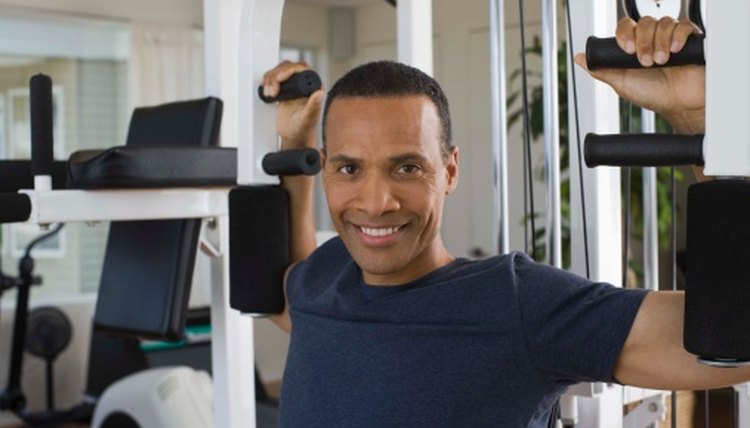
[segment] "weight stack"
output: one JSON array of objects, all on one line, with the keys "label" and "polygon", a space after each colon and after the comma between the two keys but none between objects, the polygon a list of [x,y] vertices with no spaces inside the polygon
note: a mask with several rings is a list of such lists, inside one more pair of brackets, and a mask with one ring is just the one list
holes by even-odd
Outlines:
[{"label": "weight stack", "polygon": [[275,185],[259,185],[255,186],[243,186],[232,189],[229,194],[230,294],[230,306],[244,313],[255,315],[269,315],[283,312],[285,304],[283,285],[284,274],[289,264],[289,198],[287,193],[282,187]]},{"label": "weight stack", "polygon": [[750,250],[750,182],[742,180],[717,180],[690,186],[688,197],[686,284],[684,346],[687,351],[698,356],[703,363],[718,365],[741,365],[750,362]]}]

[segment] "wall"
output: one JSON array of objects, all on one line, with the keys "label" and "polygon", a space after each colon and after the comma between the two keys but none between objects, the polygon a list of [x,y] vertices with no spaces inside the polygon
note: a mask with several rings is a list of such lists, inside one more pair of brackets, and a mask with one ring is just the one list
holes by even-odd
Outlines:
[{"label": "wall", "polygon": [[90,0],[0,0],[0,6],[7,8],[17,8],[65,16],[82,17],[93,17],[130,22],[163,23],[192,25],[201,26],[203,21],[202,0],[157,0],[102,1]]}]

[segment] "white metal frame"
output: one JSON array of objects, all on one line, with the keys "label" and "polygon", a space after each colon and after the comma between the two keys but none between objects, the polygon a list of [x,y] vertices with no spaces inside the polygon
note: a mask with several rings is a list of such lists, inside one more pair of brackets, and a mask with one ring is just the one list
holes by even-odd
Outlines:
[{"label": "white metal frame", "polygon": [[[710,0],[705,6],[703,17],[704,25],[710,32],[706,39],[706,128],[704,142],[705,175],[720,177],[750,177],[750,123],[747,119],[750,112],[750,82],[743,78],[734,78],[734,76],[747,76],[750,71],[750,57],[745,50],[731,49],[739,41],[750,41],[750,28],[745,24],[750,16],[750,3],[727,0]],[[744,383],[734,387],[738,392],[738,426],[743,427],[750,426],[750,383]]]},{"label": "white metal frame", "polygon": [[433,50],[432,17],[432,0],[398,0],[397,5],[397,57],[400,62],[416,67],[429,75],[433,75]]},{"label": "white metal frame", "polygon": [[[620,171],[615,168],[603,168],[591,169],[583,168],[588,231],[591,279],[616,284],[621,283],[621,232]],[[571,190],[571,226],[572,270],[580,275],[586,275],[582,227],[581,196],[578,184],[578,156],[576,131],[583,136],[586,132],[607,133],[619,133],[619,109],[618,98],[609,87],[578,71],[576,75],[577,82],[579,119],[581,128],[577,130],[573,114],[569,115]],[[595,384],[584,389],[583,394],[573,388],[566,396],[566,400],[576,402],[571,417],[582,427],[623,428],[623,388],[615,385]],[[567,3],[571,7],[572,43],[575,52],[583,51],[588,36],[610,37],[615,32],[617,12],[616,1],[578,0]],[[573,98],[569,96],[569,111],[574,112]],[[568,71],[574,66],[568,63]]]}]

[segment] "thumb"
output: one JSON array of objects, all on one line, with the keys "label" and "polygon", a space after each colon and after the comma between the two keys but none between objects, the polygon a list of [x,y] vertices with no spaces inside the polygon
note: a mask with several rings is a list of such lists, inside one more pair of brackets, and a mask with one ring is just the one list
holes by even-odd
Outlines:
[{"label": "thumb", "polygon": [[613,69],[590,70],[587,65],[585,53],[578,53],[575,57],[576,64],[593,77],[611,86],[618,94],[622,90],[623,82],[623,70]]},{"label": "thumb", "polygon": [[584,70],[588,72],[589,72],[587,65],[585,53],[577,53],[575,56],[575,63],[579,66]]},{"label": "thumb", "polygon": [[322,101],[324,97],[324,92],[321,88],[309,96],[306,104],[305,109],[311,113],[316,115],[320,112]]}]

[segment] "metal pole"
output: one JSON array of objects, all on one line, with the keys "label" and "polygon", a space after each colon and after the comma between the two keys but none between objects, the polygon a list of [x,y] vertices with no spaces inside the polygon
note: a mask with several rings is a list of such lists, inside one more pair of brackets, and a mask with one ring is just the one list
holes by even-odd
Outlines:
[{"label": "metal pole", "polygon": [[508,148],[507,125],[506,121],[507,115],[505,99],[506,99],[505,45],[504,24],[504,0],[490,0],[491,77],[492,124],[493,174],[494,183],[493,202],[493,236],[497,238],[497,252],[501,254],[509,253],[508,187]]},{"label": "metal pole", "polygon": [[433,75],[433,50],[432,19],[432,0],[398,0],[397,5],[397,43],[398,61],[416,67],[429,75]]},{"label": "metal pole", "polygon": [[544,138],[546,153],[547,190],[546,203],[546,256],[549,264],[558,267],[562,267],[561,241],[560,184],[560,173],[558,95],[557,33],[557,5],[555,0],[542,0],[542,30],[543,82],[544,126]]},{"label": "metal pole", "polygon": [[[659,258],[658,235],[657,178],[657,169],[654,167],[645,167],[643,171],[643,230],[644,238],[643,243],[644,247],[643,251],[644,267],[644,284],[645,288],[653,290],[658,290],[659,286]],[[651,133],[655,132],[655,113],[642,108],[641,112],[642,132],[647,133]]]}]

